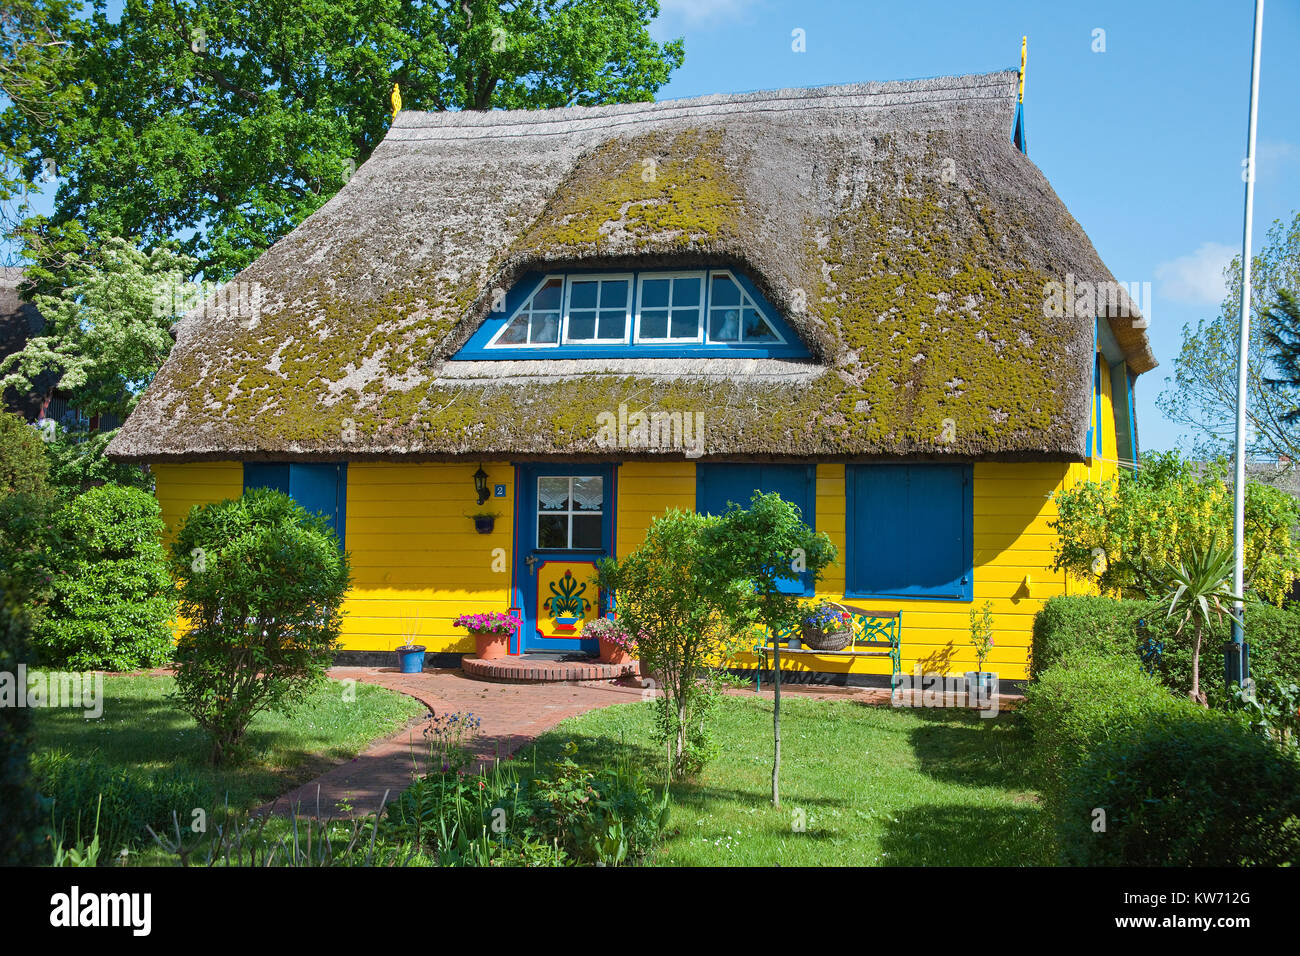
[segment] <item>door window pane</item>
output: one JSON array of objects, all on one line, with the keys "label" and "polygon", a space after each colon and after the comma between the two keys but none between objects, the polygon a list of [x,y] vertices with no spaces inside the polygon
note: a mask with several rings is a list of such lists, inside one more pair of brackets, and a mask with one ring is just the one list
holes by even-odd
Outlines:
[{"label": "door window pane", "polygon": [[603,478],[598,476],[550,476],[538,478],[538,549],[600,550],[603,546],[604,496]]}]

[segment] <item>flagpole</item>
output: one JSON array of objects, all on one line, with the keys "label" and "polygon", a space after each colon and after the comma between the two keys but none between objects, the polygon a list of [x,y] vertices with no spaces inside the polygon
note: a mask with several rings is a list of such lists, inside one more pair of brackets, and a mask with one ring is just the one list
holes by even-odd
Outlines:
[{"label": "flagpole", "polygon": [[[1238,364],[1235,474],[1234,479],[1234,594],[1241,596],[1244,592],[1244,506],[1246,475],[1246,424],[1251,292],[1251,238],[1252,230],[1258,95],[1264,0],[1256,0],[1254,27],[1247,153],[1245,169],[1246,182],[1243,229],[1239,351]],[[1242,626],[1235,621],[1232,626],[1232,640],[1225,648],[1225,675],[1229,687],[1245,678],[1243,653],[1244,635]],[[1242,618],[1243,603],[1239,600],[1234,603],[1237,617]]]}]

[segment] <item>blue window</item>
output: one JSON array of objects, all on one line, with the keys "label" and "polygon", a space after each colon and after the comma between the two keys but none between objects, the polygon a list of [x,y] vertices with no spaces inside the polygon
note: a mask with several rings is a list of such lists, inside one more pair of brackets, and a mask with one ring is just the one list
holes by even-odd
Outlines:
[{"label": "blue window", "polygon": [[[697,469],[696,509],[698,513],[721,515],[727,511],[730,502],[747,507],[756,491],[775,493],[798,507],[805,523],[815,528],[815,465],[757,464],[698,464]],[[812,594],[814,582],[810,574],[805,573],[791,578],[780,586],[781,592],[793,594]]]},{"label": "blue window", "polygon": [[346,490],[346,463],[297,463],[245,462],[244,467],[244,490],[261,487],[273,488],[286,494],[307,510],[324,515],[336,533],[342,548],[345,540]]},{"label": "blue window", "polygon": [[846,466],[846,590],[850,597],[917,598],[972,601],[973,563],[972,474],[970,465],[890,464]]},{"label": "blue window", "polygon": [[554,357],[557,353],[567,358],[733,356],[808,358],[809,353],[792,330],[748,279],[732,269],[601,271],[582,273],[528,273],[504,297],[501,310],[489,316],[453,359],[480,360]]}]

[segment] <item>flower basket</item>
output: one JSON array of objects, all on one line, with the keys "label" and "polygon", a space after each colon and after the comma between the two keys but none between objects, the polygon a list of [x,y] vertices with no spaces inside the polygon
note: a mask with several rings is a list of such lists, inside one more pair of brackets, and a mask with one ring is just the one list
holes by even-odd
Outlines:
[{"label": "flower basket", "polygon": [[823,600],[814,606],[811,612],[802,620],[800,628],[801,640],[803,644],[813,650],[831,651],[841,651],[852,643],[853,630],[849,613],[842,606]]},{"label": "flower basket", "polygon": [[850,627],[833,628],[828,630],[804,623],[801,627],[801,642],[810,649],[828,651],[837,651],[842,650],[851,644],[852,634]]}]

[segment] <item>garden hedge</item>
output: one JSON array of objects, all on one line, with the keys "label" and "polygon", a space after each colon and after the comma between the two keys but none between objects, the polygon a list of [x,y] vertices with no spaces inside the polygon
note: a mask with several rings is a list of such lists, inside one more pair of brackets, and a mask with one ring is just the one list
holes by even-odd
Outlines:
[{"label": "garden hedge", "polygon": [[[38,795],[31,779],[28,762],[32,738],[32,710],[24,706],[0,705],[0,866],[32,865],[37,863],[41,845],[43,815]],[[30,664],[29,623],[23,597],[0,566],[0,671],[16,678],[20,664]],[[14,686],[14,693],[26,693],[26,687]]]},{"label": "garden hedge", "polygon": [[[1136,737],[1108,742],[1070,773],[1069,796],[1056,828],[1061,863],[1091,866],[1285,866],[1300,863],[1300,756],[1294,747],[1280,747],[1269,738],[1253,733],[1223,712],[1203,712],[1198,715],[1154,722]],[[1105,811],[1104,829],[1096,829],[1097,809]]]},{"label": "garden hedge", "polygon": [[[1156,663],[1155,672],[1166,686],[1185,694],[1191,687],[1191,642],[1189,634],[1177,634],[1177,621],[1167,616],[1167,603],[1160,601],[1122,600],[1099,596],[1073,595],[1050,598],[1035,617],[1031,650],[1030,678],[1036,678],[1068,654],[1079,653],[1091,656],[1119,654],[1137,660],[1140,642],[1139,621],[1145,621],[1145,633],[1165,645]],[[1246,639],[1250,646],[1250,664],[1252,675],[1276,680],[1300,681],[1300,609],[1251,602],[1245,610]],[[1200,680],[1212,704],[1224,702],[1224,686],[1221,647],[1230,634],[1226,622],[1208,631],[1202,647]]]}]

